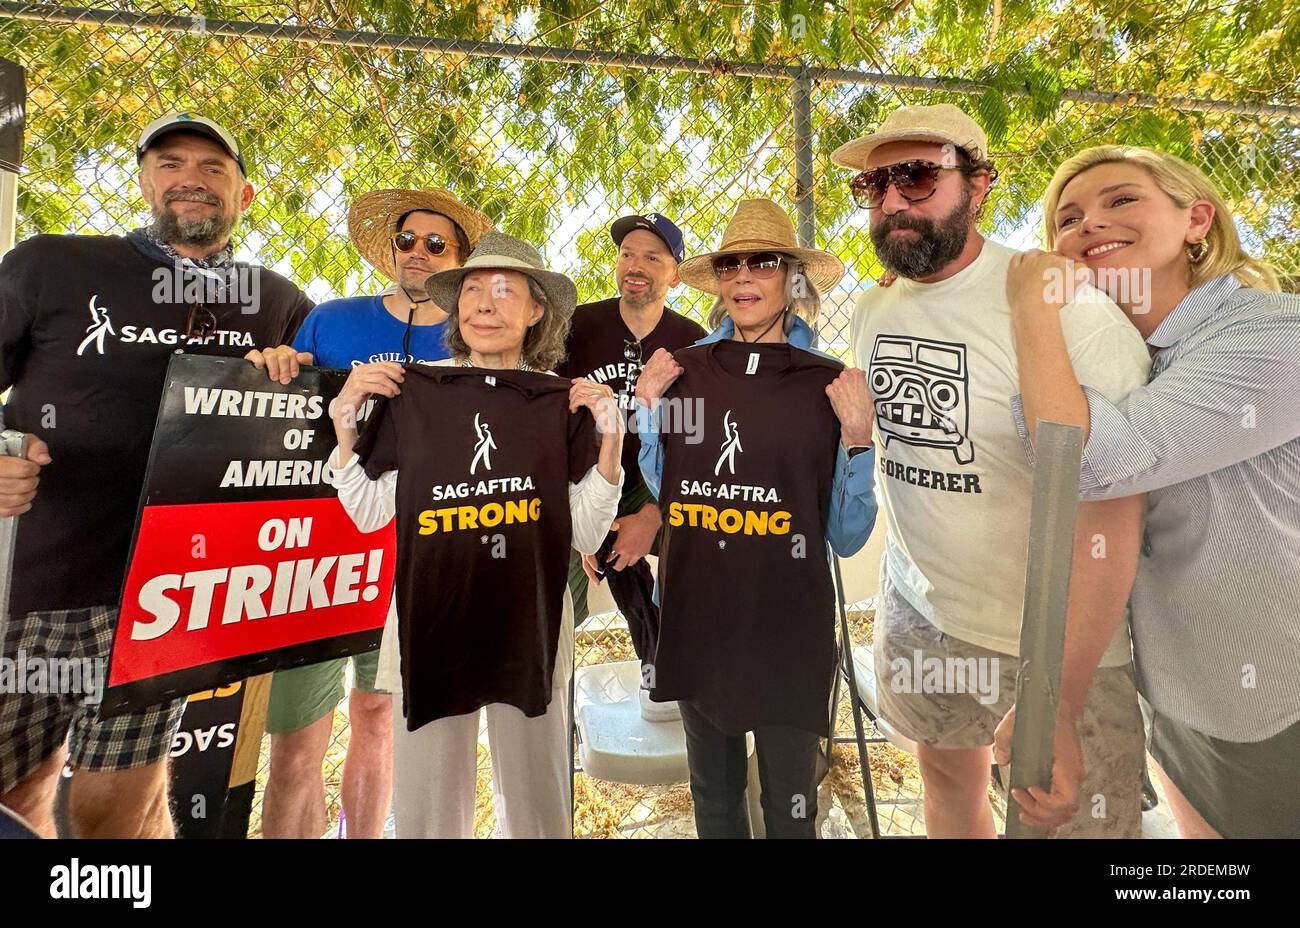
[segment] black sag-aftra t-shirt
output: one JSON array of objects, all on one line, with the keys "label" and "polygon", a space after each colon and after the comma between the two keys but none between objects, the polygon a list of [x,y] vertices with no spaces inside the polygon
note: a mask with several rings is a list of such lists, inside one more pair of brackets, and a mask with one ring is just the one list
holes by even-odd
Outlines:
[{"label": "black sag-aftra t-shirt", "polygon": [[825,541],[840,427],[825,391],[843,368],[839,362],[784,344],[749,344],[727,339],[674,353],[684,371],[666,393],[660,422],[664,456],[660,501],[664,529],[660,559],[661,629],[655,664],[655,700],[689,700],[719,727],[735,734],[764,725],[783,725],[828,735],[829,701],[834,669],[834,594]]},{"label": "black sag-aftra t-shirt", "polygon": [[[566,351],[566,360],[555,368],[558,375],[569,378],[587,378],[611,387],[626,416],[632,408],[632,396],[624,388],[629,374],[636,374],[660,347],[672,352],[691,345],[705,336],[705,330],[694,321],[666,308],[656,326],[641,342],[641,361],[630,361],[625,354],[627,342],[635,338],[621,316],[619,297],[578,306],[574,314]],[[637,461],[641,445],[631,422],[623,443],[622,463],[625,480],[622,496],[625,500],[643,495],[644,491]]]},{"label": "black sag-aftra t-shirt", "polygon": [[600,438],[589,410],[568,411],[570,381],[545,373],[408,365],[400,396],[378,403],[355,449],[371,479],[396,468],[397,602],[404,709],[409,731],[440,718],[463,714],[493,703],[513,704],[531,718],[545,714],[551,696],[572,533],[568,485],[579,482],[597,461]]},{"label": "black sag-aftra t-shirt", "polygon": [[312,303],[295,285],[269,269],[241,264],[228,299],[202,298],[216,320],[216,330],[204,338],[184,336],[194,295],[177,278],[177,267],[148,258],[127,239],[119,236],[39,235],[18,244],[0,263],[0,387],[13,386],[5,407],[6,426],[37,435],[48,444],[52,462],[43,468],[32,510],[18,518],[11,604],[13,614],[118,604],[168,363],[175,351],[241,357],[251,349],[290,342]]}]

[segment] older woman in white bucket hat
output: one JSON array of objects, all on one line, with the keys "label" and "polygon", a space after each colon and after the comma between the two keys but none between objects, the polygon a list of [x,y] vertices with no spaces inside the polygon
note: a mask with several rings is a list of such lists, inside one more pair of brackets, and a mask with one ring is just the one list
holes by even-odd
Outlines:
[{"label": "older woman in white bucket hat", "polygon": [[[435,365],[374,365],[348,379],[332,411],[339,444],[331,462],[342,504],[363,531],[372,531],[397,518],[398,560],[395,601],[383,636],[378,681],[403,695],[402,721],[395,726],[395,803],[398,837],[470,837],[473,833],[479,710],[486,709],[499,832],[508,837],[568,837],[571,832],[568,685],[572,672],[572,607],[566,585],[568,546],[590,554],[598,549],[614,517],[622,483],[620,421],[610,388],[584,379],[561,381],[547,371],[560,359],[577,292],[567,276],[545,270],[535,248],[511,236],[489,231],[464,266],[438,273],[427,282],[429,296],[450,310],[448,342],[453,358]],[[358,442],[355,415],[371,395],[385,397]]]},{"label": "older woman in white bucket hat", "polygon": [[[661,636],[653,667],[652,700],[679,700],[686,733],[697,833],[702,837],[749,837],[745,808],[747,732],[753,733],[760,777],[764,825],[768,837],[815,837],[819,739],[830,735],[830,694],[834,671],[834,592],[825,545],[846,556],[862,547],[874,525],[872,411],[863,374],[813,349],[821,293],[833,287],[844,273],[840,260],[825,251],[798,246],[789,216],[768,199],[742,200],[717,250],[685,261],[678,272],[687,285],[718,296],[708,319],[715,331],[695,345],[672,354],[660,349],[637,381],[641,471],[660,501],[664,522],[661,564]],[[697,432],[686,436],[674,425],[688,421],[693,409]]]},{"label": "older woman in white bucket hat", "polygon": [[[461,266],[491,224],[487,217],[443,188],[373,190],[357,198],[348,210],[347,227],[353,245],[364,261],[390,283],[384,292],[331,299],[313,308],[289,344],[250,352],[246,356],[256,367],[264,367],[272,380],[287,383],[298,376],[301,364],[346,370],[381,361],[430,363],[451,356],[445,342],[448,314],[425,293],[426,280],[437,271]],[[322,771],[336,709],[347,693],[350,730],[343,780],[341,817],[348,837],[380,838],[391,808],[393,698],[375,685],[378,652],[370,652],[274,672],[265,728],[271,736],[270,770],[264,798],[263,833],[269,837],[319,836],[326,820],[325,786]],[[348,662],[353,668],[350,692],[344,686]]]}]

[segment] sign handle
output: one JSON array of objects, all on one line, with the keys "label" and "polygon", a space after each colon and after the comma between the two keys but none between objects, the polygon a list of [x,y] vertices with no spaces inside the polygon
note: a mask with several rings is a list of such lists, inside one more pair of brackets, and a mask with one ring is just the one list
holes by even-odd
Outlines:
[{"label": "sign handle", "polygon": [[1015,727],[1013,732],[1007,802],[1006,838],[1046,838],[1046,831],[1020,823],[1019,806],[1010,793],[1011,789],[1051,788],[1054,747],[1078,501],[1083,439],[1082,428],[1040,420],[1037,427],[1036,456],[1032,489],[1028,559],[1020,641],[1020,666],[1017,678]]}]

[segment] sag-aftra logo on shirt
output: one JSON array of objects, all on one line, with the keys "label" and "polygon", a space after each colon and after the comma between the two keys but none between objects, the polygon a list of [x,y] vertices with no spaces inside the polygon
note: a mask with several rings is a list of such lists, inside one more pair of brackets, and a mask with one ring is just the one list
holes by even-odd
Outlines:
[{"label": "sag-aftra logo on shirt", "polygon": [[490,452],[496,448],[491,432],[490,425],[486,422],[481,421],[481,414],[475,413],[474,425],[476,438],[475,453],[470,469],[470,474],[474,475],[479,464],[483,464],[485,470],[491,470]]},{"label": "sag-aftra logo on shirt", "polygon": [[238,346],[256,348],[252,333],[217,329],[204,338],[186,337],[181,330],[171,328],[157,329],[147,326],[123,325],[119,331],[114,328],[109,307],[97,305],[98,294],[92,294],[88,304],[90,323],[86,328],[85,335],[77,347],[75,354],[80,357],[89,354],[106,355],[106,340],[111,335],[123,344],[149,344],[172,345],[213,344]]},{"label": "sag-aftra logo on shirt", "polygon": [[[537,521],[540,517],[540,496],[506,500],[493,500],[481,503],[448,506],[423,510],[418,517],[420,536],[463,530],[470,530]],[[481,479],[474,483],[466,482],[436,486],[430,490],[434,502],[497,496],[502,494],[527,492],[535,489],[532,475]],[[490,425],[480,412],[475,412],[473,426],[473,455],[469,471],[471,476],[476,475],[481,466],[484,471],[492,470],[491,454],[497,447]]]},{"label": "sag-aftra logo on shirt", "polygon": [[739,425],[732,420],[732,410],[726,410],[723,426],[724,438],[721,445],[721,453],[715,466],[714,471],[715,476],[720,475],[722,465],[726,463],[730,474],[735,475],[735,454],[743,451],[740,442]]},{"label": "sag-aftra logo on shirt", "polygon": [[[749,535],[783,535],[790,533],[792,514],[784,509],[773,510],[714,506],[708,503],[686,502],[674,500],[668,504],[668,525],[675,527],[701,528],[705,531]],[[702,497],[714,500],[740,500],[753,503],[780,503],[781,499],[775,488],[748,485],[681,479],[678,494],[683,497]],[[723,416],[720,452],[713,469],[714,476],[722,476],[723,470],[734,476],[736,471],[736,455],[743,453],[739,423],[735,420],[732,409],[728,409]]]}]

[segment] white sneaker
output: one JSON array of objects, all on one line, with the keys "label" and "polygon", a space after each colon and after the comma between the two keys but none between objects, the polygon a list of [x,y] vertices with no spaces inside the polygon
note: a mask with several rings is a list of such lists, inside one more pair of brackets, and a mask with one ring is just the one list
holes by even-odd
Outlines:
[{"label": "white sneaker", "polygon": [[641,687],[638,691],[639,695],[640,709],[643,720],[650,722],[666,722],[675,721],[681,718],[679,705],[676,701],[662,702],[651,701],[649,690]]}]

